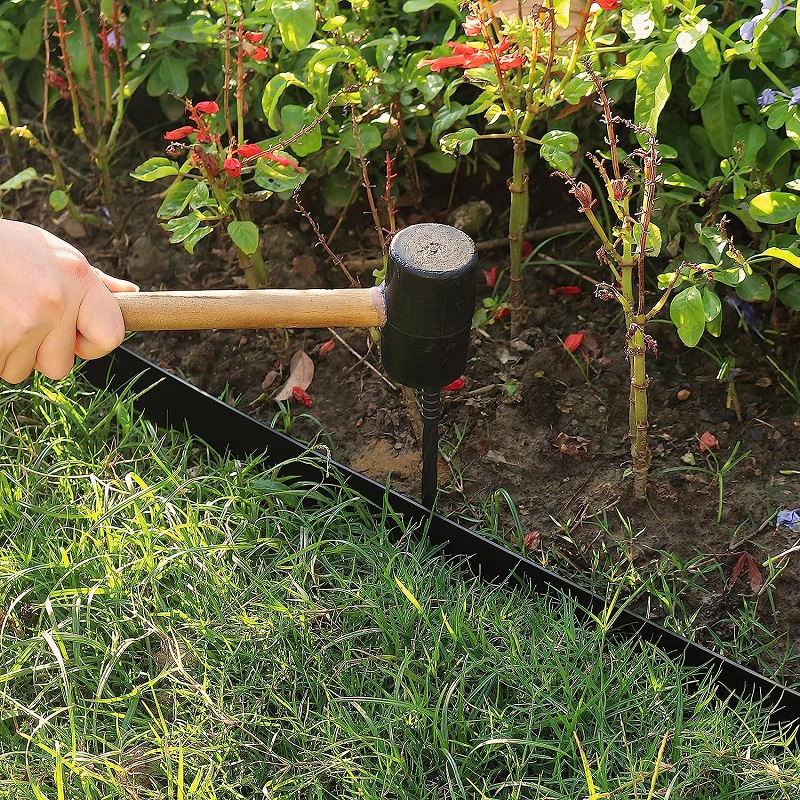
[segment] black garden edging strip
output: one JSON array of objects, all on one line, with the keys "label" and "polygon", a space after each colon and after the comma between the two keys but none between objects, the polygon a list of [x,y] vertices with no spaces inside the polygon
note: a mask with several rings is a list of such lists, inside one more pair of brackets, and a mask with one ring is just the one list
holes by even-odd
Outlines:
[{"label": "black garden edging strip", "polygon": [[[139,394],[134,405],[157,424],[188,430],[213,448],[240,457],[266,453],[268,461],[275,464],[300,458],[308,450],[304,445],[272,429],[124,348],[120,348],[106,358],[84,363],[83,372],[94,385],[117,392],[130,385]],[[485,579],[494,581],[516,577],[538,591],[556,590],[568,593],[585,609],[598,615],[606,607],[605,599],[511,551],[438,514],[434,514],[408,497],[388,491],[390,507],[408,524],[427,525],[427,535],[449,555],[467,557],[471,567]],[[688,640],[634,613],[624,610],[619,613],[614,628],[614,632],[630,637],[638,637],[657,646],[690,667],[703,668],[716,675],[721,686],[735,697],[763,697],[773,705],[770,715],[774,723],[800,724],[800,693],[777,684],[760,674]],[[342,465],[333,464],[349,487],[380,507],[388,493],[384,486]],[[310,459],[301,459],[292,472],[302,479],[319,481],[323,471]]]}]

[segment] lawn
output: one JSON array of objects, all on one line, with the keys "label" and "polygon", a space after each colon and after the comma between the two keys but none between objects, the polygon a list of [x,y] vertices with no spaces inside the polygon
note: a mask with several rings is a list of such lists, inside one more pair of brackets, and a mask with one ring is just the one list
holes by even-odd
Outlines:
[{"label": "lawn", "polygon": [[42,800],[121,798],[622,798],[791,798],[800,791],[800,764],[791,733],[767,727],[768,709],[744,702],[732,707],[719,700],[711,677],[691,674],[662,653],[639,643],[610,641],[600,620],[582,622],[571,600],[488,585],[444,559],[386,508],[374,507],[330,478],[316,486],[282,478],[262,460],[232,461],[177,433],[161,431],[134,414],[131,398],[98,392],[76,376],[56,385],[38,381],[0,393],[2,520],[0,547],[0,797]]}]

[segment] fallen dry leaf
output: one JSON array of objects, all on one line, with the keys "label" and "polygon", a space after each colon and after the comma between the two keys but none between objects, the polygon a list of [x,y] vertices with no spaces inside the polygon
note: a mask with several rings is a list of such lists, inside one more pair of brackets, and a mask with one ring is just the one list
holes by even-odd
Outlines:
[{"label": "fallen dry leaf", "polygon": [[273,398],[277,401],[291,399],[294,387],[299,387],[303,390],[306,390],[313,380],[314,372],[314,364],[312,360],[304,351],[300,350],[293,355],[290,362],[290,370],[287,380]]},{"label": "fallen dry leaf", "polygon": [[763,584],[763,577],[756,561],[753,556],[743,551],[732,571],[728,587],[732,588],[747,568],[749,586],[751,591],[755,593],[759,591]]},{"label": "fallen dry leaf", "polygon": [[266,391],[276,381],[279,376],[279,372],[276,370],[270,370],[264,378],[261,384],[262,390]]}]

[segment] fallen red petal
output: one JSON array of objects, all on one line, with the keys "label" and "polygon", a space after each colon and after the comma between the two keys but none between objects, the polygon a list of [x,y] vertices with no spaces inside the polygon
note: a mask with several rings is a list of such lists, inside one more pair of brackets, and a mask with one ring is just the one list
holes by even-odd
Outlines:
[{"label": "fallen red petal", "polygon": [[510,316],[511,312],[507,306],[501,306],[493,313],[492,318],[495,320],[502,320]]},{"label": "fallen red petal", "polygon": [[575,353],[584,341],[585,335],[583,332],[577,332],[567,336],[564,341],[564,347],[571,352]]},{"label": "fallen red petal", "polygon": [[719,440],[711,433],[707,431],[701,435],[699,440],[701,453],[702,452],[710,451],[719,447]]},{"label": "fallen red petal", "polygon": [[558,295],[578,295],[582,293],[582,289],[580,287],[572,285],[563,286],[557,287],[553,290],[553,294]]},{"label": "fallen red petal", "polygon": [[443,390],[448,391],[459,391],[463,389],[465,385],[465,377],[461,376],[451,383],[443,387]]},{"label": "fallen red petal", "polygon": [[303,405],[307,408],[311,407],[312,403],[311,396],[299,386],[294,386],[292,390],[292,398],[297,402]]},{"label": "fallen red petal", "polygon": [[494,266],[489,270],[482,270],[486,283],[487,287],[492,287],[496,286],[498,274],[498,267]]}]

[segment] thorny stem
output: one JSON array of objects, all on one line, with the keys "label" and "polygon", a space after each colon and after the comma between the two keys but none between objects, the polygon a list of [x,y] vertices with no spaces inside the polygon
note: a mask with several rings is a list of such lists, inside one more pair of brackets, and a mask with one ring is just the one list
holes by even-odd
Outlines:
[{"label": "thorny stem", "polygon": [[[678,270],[661,296],[649,312],[645,312],[645,270],[648,240],[657,193],[659,156],[656,140],[651,131],[612,116],[609,101],[600,79],[588,61],[583,62],[596,87],[607,133],[606,140],[611,150],[612,175],[607,172],[602,161],[593,155],[591,159],[605,185],[619,222],[615,232],[617,239],[613,244],[591,210],[594,201],[589,188],[568,175],[562,175],[571,186],[571,191],[581,203],[581,208],[604,244],[597,256],[620,278],[619,291],[608,287],[597,295],[609,299],[616,298],[623,308],[626,328],[625,351],[630,365],[629,424],[634,492],[636,499],[646,499],[651,458],[648,430],[648,410],[646,356],[649,347],[655,351],[655,342],[646,332],[646,325],[665,305],[683,269]],[[615,125],[618,121],[628,124],[635,132],[647,136],[647,145],[633,152],[632,157],[640,159],[642,164],[641,205],[635,219],[632,212],[629,185],[632,181],[630,168],[624,175],[620,167]],[[634,222],[639,224],[641,231],[634,233]]]},{"label": "thorny stem", "polygon": [[[99,130],[101,126],[101,113],[94,55],[94,48],[85,18],[85,13],[80,0],[73,0],[76,15],[80,28],[84,46],[88,54],[87,67],[94,109],[96,130]],[[64,38],[62,50],[65,50],[66,44],[66,40]]]},{"label": "thorny stem", "polygon": [[236,90],[235,95],[236,101],[237,123],[237,143],[242,143],[244,140],[244,104],[245,100],[244,95],[244,23],[240,20],[237,31],[237,36],[239,44],[236,56]]},{"label": "thorny stem", "polygon": [[233,132],[230,117],[230,77],[232,73],[231,68],[231,24],[229,7],[227,1],[224,4],[224,73],[223,96],[223,114],[226,126],[227,135],[229,142],[233,137]]}]

